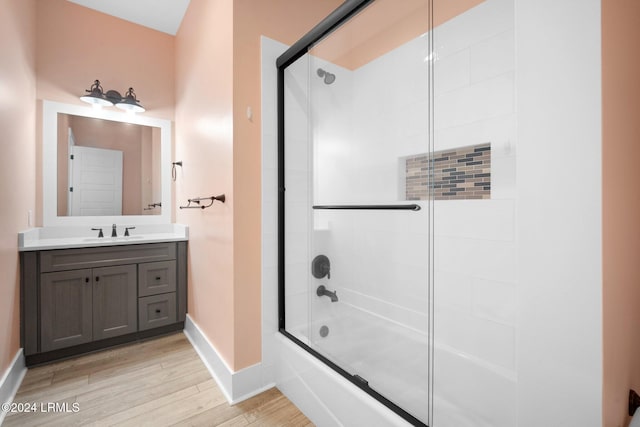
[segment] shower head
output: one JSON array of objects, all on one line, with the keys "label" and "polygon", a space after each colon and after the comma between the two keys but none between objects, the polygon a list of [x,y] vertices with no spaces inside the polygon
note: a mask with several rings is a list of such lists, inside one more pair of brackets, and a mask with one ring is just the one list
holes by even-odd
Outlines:
[{"label": "shower head", "polygon": [[335,74],[330,73],[321,68],[317,68],[317,75],[320,77],[324,77],[324,83],[328,85],[333,83],[334,82],[336,77]]}]

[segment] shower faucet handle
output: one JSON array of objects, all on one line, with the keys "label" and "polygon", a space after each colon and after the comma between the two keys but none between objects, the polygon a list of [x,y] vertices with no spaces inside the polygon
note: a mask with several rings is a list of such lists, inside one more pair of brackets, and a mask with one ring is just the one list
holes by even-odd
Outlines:
[{"label": "shower faucet handle", "polygon": [[312,264],[312,274],[315,278],[320,279],[326,276],[330,280],[330,262],[327,256],[323,255],[318,255],[313,259]]}]

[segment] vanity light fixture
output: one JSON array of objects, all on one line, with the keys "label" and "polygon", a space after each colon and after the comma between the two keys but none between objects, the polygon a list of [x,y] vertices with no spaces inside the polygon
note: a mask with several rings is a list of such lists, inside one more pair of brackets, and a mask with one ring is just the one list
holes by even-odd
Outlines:
[{"label": "vanity light fixture", "polygon": [[83,101],[89,103],[99,108],[105,106],[115,106],[120,109],[133,113],[146,111],[137,98],[133,88],[129,88],[124,97],[117,90],[109,90],[104,92],[99,80],[95,80],[94,83],[89,90],[84,90],[89,94],[79,97]]}]

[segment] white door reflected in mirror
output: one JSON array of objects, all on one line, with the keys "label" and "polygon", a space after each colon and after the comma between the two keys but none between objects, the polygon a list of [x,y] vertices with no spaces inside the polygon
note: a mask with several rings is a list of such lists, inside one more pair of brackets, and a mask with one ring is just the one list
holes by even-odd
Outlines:
[{"label": "white door reflected in mirror", "polygon": [[73,216],[87,216],[122,215],[122,181],[123,151],[88,147],[74,145],[71,149],[71,154],[69,160],[69,168],[71,172],[71,185],[69,189],[70,210],[69,214]]}]

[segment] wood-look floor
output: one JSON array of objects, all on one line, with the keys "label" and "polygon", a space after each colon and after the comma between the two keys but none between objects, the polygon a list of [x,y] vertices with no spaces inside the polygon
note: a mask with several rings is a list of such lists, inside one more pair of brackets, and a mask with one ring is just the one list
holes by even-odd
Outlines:
[{"label": "wood-look floor", "polygon": [[[8,413],[3,423],[3,427],[18,426],[75,426],[79,425],[108,426],[312,426],[311,422],[284,396],[274,388],[231,407],[182,332],[163,337],[29,369],[13,402],[35,404],[39,411],[28,413]],[[67,403],[68,412],[50,412],[39,410],[50,402]],[[74,412],[74,403],[79,410]]]}]

